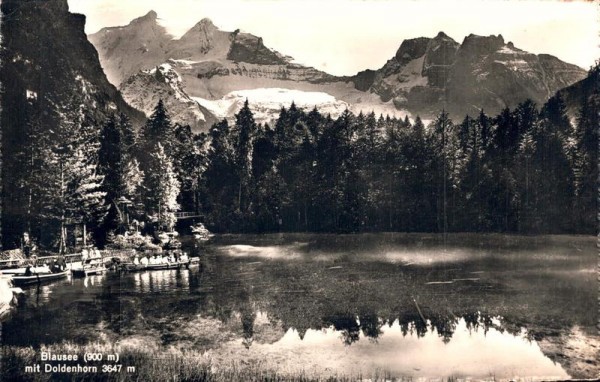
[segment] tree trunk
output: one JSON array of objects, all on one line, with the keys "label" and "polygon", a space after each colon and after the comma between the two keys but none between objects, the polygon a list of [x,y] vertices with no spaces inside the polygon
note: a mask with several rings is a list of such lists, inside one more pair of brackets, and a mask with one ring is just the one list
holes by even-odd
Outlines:
[{"label": "tree trunk", "polygon": [[240,179],[238,191],[238,208],[241,213],[242,208],[241,205],[241,199],[242,187],[242,183],[241,179]]},{"label": "tree trunk", "polygon": [[83,247],[86,247],[87,242],[86,241],[87,237],[86,224],[84,221],[83,226]]},{"label": "tree trunk", "polygon": [[62,160],[60,166],[60,185],[61,213],[61,217],[60,221],[61,227],[61,233],[59,247],[59,253],[61,254],[65,253],[66,249],[66,235],[65,218],[66,220],[65,211],[65,193],[64,188],[65,190],[64,177],[64,170]]},{"label": "tree trunk", "polygon": [[308,209],[306,201],[305,200],[304,209],[304,217],[305,231],[308,231],[308,224],[307,213],[307,209]]},{"label": "tree trunk", "polygon": [[66,228],[63,221],[62,223],[61,221],[61,227],[60,231],[61,231],[60,237],[59,250],[59,254],[64,254],[66,251]]}]

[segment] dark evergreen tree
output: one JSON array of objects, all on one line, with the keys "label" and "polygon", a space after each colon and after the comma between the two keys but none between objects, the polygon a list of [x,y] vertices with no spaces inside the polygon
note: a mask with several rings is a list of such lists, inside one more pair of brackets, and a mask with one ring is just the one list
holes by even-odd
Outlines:
[{"label": "dark evergreen tree", "polygon": [[136,136],[129,120],[125,115],[121,114],[118,119],[113,115],[108,118],[103,127],[100,134],[100,147],[98,152],[99,168],[99,173],[104,176],[103,189],[106,194],[105,203],[108,207],[108,213],[103,225],[95,232],[98,242],[104,242],[108,234],[118,229],[122,231],[127,229],[128,218],[130,214],[138,215],[143,211],[138,211],[137,206],[143,202],[140,196],[141,175],[137,160],[134,155],[134,147],[136,143]]},{"label": "dark evergreen tree", "polygon": [[206,167],[205,156],[203,153],[203,148],[206,138],[204,134],[196,136],[193,134],[189,126],[182,126],[176,123],[174,133],[173,164],[179,181],[181,185],[180,193],[178,200],[183,211],[199,212],[200,205],[199,200],[199,193],[200,181],[202,174]]},{"label": "dark evergreen tree", "polygon": [[447,233],[454,221],[455,215],[456,189],[458,174],[460,170],[458,160],[458,139],[455,127],[447,112],[442,111],[433,123],[430,138],[430,142],[433,151],[432,166],[435,187],[436,201],[437,231]]},{"label": "dark evergreen tree", "polygon": [[122,221],[120,207],[118,203],[119,198],[124,197],[126,193],[126,160],[125,156],[123,135],[116,117],[113,115],[108,118],[103,127],[100,135],[99,164],[100,171],[104,176],[104,181],[103,188],[106,193],[106,204],[110,206],[107,218],[105,222],[105,228],[106,232],[117,229]]},{"label": "dark evergreen tree", "polygon": [[235,162],[237,173],[237,190],[236,195],[237,199],[237,203],[236,207],[243,225],[246,220],[249,208],[251,185],[252,142],[257,129],[253,114],[249,107],[248,99],[246,100],[243,107],[235,116],[236,122],[232,130],[231,135],[235,157]]},{"label": "dark evergreen tree", "polygon": [[[312,231],[345,232],[368,230],[415,231],[440,231],[565,232],[572,230],[574,211],[588,210],[596,200],[590,196],[595,184],[582,174],[595,174],[597,132],[592,127],[597,121],[597,106],[590,97],[579,113],[577,130],[573,131],[566,116],[564,102],[557,98],[549,101],[539,113],[533,101],[522,102],[514,111],[505,108],[496,118],[489,118],[482,110],[475,119],[468,116],[456,127],[444,111],[427,129],[418,116],[414,121],[360,114],[355,116],[347,110],[335,120],[320,115],[315,108],[307,115],[293,105],[288,109],[282,108],[274,129],[254,127],[247,104],[238,115],[236,126],[230,134],[226,122],[213,127],[206,171],[202,176],[202,206],[212,227],[221,231]],[[577,227],[592,221],[591,214],[578,220]]]},{"label": "dark evergreen tree", "polygon": [[152,152],[150,162],[148,163],[147,172],[144,177],[144,187],[146,192],[145,203],[145,211],[148,221],[155,224],[155,228],[159,231],[164,230],[168,232],[172,231],[176,222],[175,212],[180,211],[180,206],[177,201],[180,190],[180,184],[173,168],[172,161],[163,148],[161,143],[157,143],[156,150]]},{"label": "dark evergreen tree", "polygon": [[138,155],[144,167],[151,158],[151,154],[156,151],[156,145],[160,142],[167,156],[172,156],[173,152],[174,130],[170,117],[168,114],[163,102],[161,98],[142,130],[140,138]]},{"label": "dark evergreen tree", "polygon": [[252,157],[252,171],[253,187],[251,199],[252,201],[252,214],[255,220],[255,230],[259,232],[264,232],[277,231],[279,228],[279,210],[282,204],[281,200],[283,196],[282,194],[281,181],[276,170],[276,162],[278,154],[275,142],[275,133],[267,124],[264,129],[259,131],[256,136],[254,141]]},{"label": "dark evergreen tree", "polygon": [[[598,175],[598,161],[599,141],[598,126],[600,126],[600,118],[599,114],[600,106],[600,101],[599,90],[594,92],[584,98],[577,117],[576,140],[576,148],[577,152],[574,171],[576,200],[576,205],[574,214],[577,227],[584,232],[589,233],[595,233],[597,230],[596,214],[598,210],[598,183],[600,179]],[[595,82],[600,84],[600,79]]]},{"label": "dark evergreen tree", "polygon": [[209,133],[211,139],[207,154],[207,167],[204,173],[201,186],[203,190],[201,202],[209,228],[217,232],[235,231],[238,227],[237,215],[235,214],[238,204],[237,196],[239,191],[238,184],[239,180],[233,147],[230,142],[230,130],[227,121],[224,120],[212,127]]}]

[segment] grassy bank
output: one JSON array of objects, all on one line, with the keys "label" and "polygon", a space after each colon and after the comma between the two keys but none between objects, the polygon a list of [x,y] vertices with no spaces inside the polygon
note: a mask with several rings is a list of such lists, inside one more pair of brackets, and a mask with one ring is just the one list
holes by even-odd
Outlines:
[{"label": "grassy bank", "polygon": [[[197,351],[180,351],[172,348],[166,349],[123,347],[117,345],[103,344],[78,345],[70,343],[64,343],[59,345],[45,346],[41,348],[7,346],[3,347],[0,362],[0,375],[2,380],[9,381],[37,382],[62,381],[158,381],[162,382],[207,381],[216,382],[249,381],[274,382],[285,381],[298,382],[321,381],[342,382],[365,381],[398,381],[385,373],[370,376],[312,375],[303,372],[296,374],[287,374],[270,370],[260,365],[233,363],[229,365],[213,365],[208,357]],[[102,372],[101,365],[112,365],[116,363],[104,361],[84,363],[83,358],[86,353],[102,353],[106,360],[107,354],[119,354],[119,363],[123,366],[119,372]],[[98,372],[67,373],[63,372],[43,372],[44,364],[75,366],[98,366]],[[79,361],[41,361],[42,350],[57,355],[77,354]],[[26,366],[41,364],[43,369],[38,373],[26,372]],[[127,366],[134,366],[136,371],[127,371]]]}]

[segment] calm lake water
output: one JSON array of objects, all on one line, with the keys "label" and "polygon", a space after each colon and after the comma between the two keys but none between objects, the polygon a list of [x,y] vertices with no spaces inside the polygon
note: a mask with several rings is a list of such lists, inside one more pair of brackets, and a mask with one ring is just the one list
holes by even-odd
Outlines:
[{"label": "calm lake water", "polygon": [[233,364],[259,365],[285,373],[306,373],[319,376],[335,375],[440,378],[448,377],[482,379],[554,379],[596,377],[599,371],[597,255],[595,237],[522,237],[495,235],[450,235],[445,244],[439,235],[393,234],[335,235],[290,234],[255,236],[220,236],[204,247],[196,247],[190,238],[187,248],[202,254],[201,266],[187,270],[167,270],[118,275],[114,273],[82,279],[71,279],[27,290],[16,310],[2,323],[2,345],[35,346],[71,341],[76,343],[113,342],[160,348],[174,347],[204,352],[216,366]]}]

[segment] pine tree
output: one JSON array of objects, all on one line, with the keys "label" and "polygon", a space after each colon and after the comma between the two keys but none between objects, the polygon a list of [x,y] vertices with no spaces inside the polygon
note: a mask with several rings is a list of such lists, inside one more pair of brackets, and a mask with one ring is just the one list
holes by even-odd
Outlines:
[{"label": "pine tree", "polygon": [[545,232],[567,232],[571,229],[573,222],[569,214],[565,212],[566,206],[573,206],[575,202],[575,190],[574,185],[575,181],[571,149],[574,132],[566,114],[566,107],[561,97],[557,95],[549,100],[544,106],[539,114],[537,126],[534,126],[533,131],[536,141],[535,165],[538,169],[539,177],[536,181],[536,187],[538,195],[535,201],[537,204],[535,213],[540,219],[539,229]]},{"label": "pine tree", "polygon": [[520,169],[519,173],[520,177],[519,181],[520,185],[520,225],[519,230],[527,232],[535,229],[539,229],[540,222],[538,218],[539,211],[536,203],[538,195],[536,182],[540,180],[538,170],[535,161],[535,157],[537,150],[537,144],[533,131],[525,133],[519,145],[517,156],[517,164],[519,164]]},{"label": "pine tree", "polygon": [[[128,181],[126,182],[125,191],[124,195],[132,201],[136,201],[140,202],[140,188],[143,182],[144,177],[144,173],[140,170],[139,161],[135,158],[130,158],[126,165],[124,173],[125,177]],[[136,204],[141,204],[139,203],[133,203]]]},{"label": "pine tree", "polygon": [[103,179],[98,170],[98,155],[97,128],[78,97],[72,99],[66,99],[64,105],[58,105],[53,109],[55,114],[47,116],[48,120],[53,120],[58,128],[47,131],[46,137],[42,137],[38,140],[39,146],[32,162],[34,166],[27,188],[36,192],[31,204],[32,215],[41,244],[53,246],[63,253],[67,246],[67,234],[70,227],[74,232],[76,227],[81,226],[96,229],[103,221],[106,211],[104,200],[105,193],[101,189]]},{"label": "pine tree", "polygon": [[436,184],[437,206],[437,224],[439,232],[447,233],[454,218],[454,212],[455,192],[458,176],[460,169],[458,157],[459,152],[458,144],[458,140],[455,127],[447,112],[443,110],[433,123],[430,139],[435,154],[434,159],[434,164]]},{"label": "pine tree", "polygon": [[145,127],[144,132],[144,140],[151,142],[169,143],[169,139],[173,134],[170,116],[168,115],[163,102],[161,98],[156,106]]},{"label": "pine tree", "polygon": [[491,177],[496,180],[494,186],[489,192],[489,197],[488,201],[490,214],[492,219],[493,229],[500,231],[515,231],[517,223],[516,206],[518,204],[517,197],[517,182],[514,176],[513,165],[516,151],[518,147],[519,140],[518,125],[513,113],[506,107],[494,120],[494,132],[490,150],[490,165],[492,174]]},{"label": "pine tree", "polygon": [[481,139],[481,144],[480,146],[482,150],[482,154],[487,151],[489,146],[492,135],[492,123],[489,117],[484,113],[483,109],[481,109],[479,114],[478,121],[479,128]]},{"label": "pine tree", "polygon": [[205,158],[201,151],[203,145],[206,137],[205,135],[194,136],[189,126],[182,126],[176,123],[173,155],[173,164],[177,174],[178,179],[181,185],[181,189],[179,201],[184,211],[197,211],[199,207],[198,195],[200,178],[206,167]]},{"label": "pine tree", "polygon": [[231,144],[230,131],[227,121],[223,119],[220,123],[213,125],[209,132],[210,136],[210,145],[207,154],[207,166],[206,170],[203,174],[201,203],[206,214],[207,222],[210,228],[215,231],[220,232],[231,230],[234,228],[234,210],[236,205],[237,187],[237,171],[235,166],[234,151]]},{"label": "pine tree", "polygon": [[98,174],[98,167],[94,160],[91,160],[84,150],[80,148],[67,160],[69,182],[68,195],[68,203],[67,208],[69,219],[73,224],[81,224],[83,227],[84,245],[87,239],[86,233],[89,224],[94,228],[103,222],[107,212],[107,207],[105,201],[106,192],[103,191],[103,183],[104,177]]},{"label": "pine tree", "polygon": [[119,201],[123,198],[132,202],[127,208],[129,212],[136,212],[135,206],[141,202],[139,191],[140,181],[139,164],[133,153],[133,148],[136,142],[135,133],[127,117],[122,113],[118,119],[113,115],[109,116],[104,125],[100,134],[100,147],[98,151],[99,171],[104,177],[103,189],[106,193],[106,203],[109,207],[107,216],[102,229],[98,234],[105,237],[107,233],[126,223],[124,215],[123,206]]},{"label": "pine tree", "polygon": [[151,154],[151,159],[148,167],[148,171],[145,176],[144,183],[146,194],[146,213],[149,219],[156,224],[158,229],[165,229],[170,232],[173,229],[176,222],[175,212],[179,210],[180,207],[177,201],[180,185],[173,168],[171,160],[167,155],[161,143],[157,143],[156,151]]},{"label": "pine tree", "polygon": [[135,145],[137,141],[137,135],[135,131],[129,118],[125,114],[121,113],[119,116],[119,126],[121,133],[122,150],[126,153],[130,153],[130,157],[133,153],[132,150]]},{"label": "pine tree", "polygon": [[234,140],[233,146],[235,153],[235,159],[238,175],[237,208],[241,214],[247,213],[248,204],[249,190],[251,178],[252,144],[253,137],[257,130],[257,126],[254,120],[253,114],[249,107],[248,99],[246,100],[241,110],[235,115],[236,121],[232,131],[232,136]]},{"label": "pine tree", "polygon": [[312,136],[312,140],[316,141],[318,137],[321,132],[320,129],[323,122],[323,116],[319,112],[315,106],[306,116],[306,124]]},{"label": "pine tree", "polygon": [[119,207],[116,202],[120,197],[124,197],[127,180],[125,170],[127,163],[125,158],[123,135],[115,116],[111,114],[104,125],[100,135],[99,163],[101,172],[105,177],[103,187],[106,193],[106,203],[110,206],[105,229],[109,230],[117,228],[119,224]]},{"label": "pine tree", "polygon": [[[600,149],[598,146],[599,139],[598,126],[600,126],[600,97],[597,89],[594,94],[586,95],[583,100],[577,116],[576,139],[576,158],[574,171],[575,179],[576,206],[574,215],[576,219],[577,225],[583,231],[589,233],[596,232],[597,227],[596,216],[598,209],[598,152]],[[596,83],[600,83],[599,79]]]},{"label": "pine tree", "polygon": [[167,156],[171,156],[173,153],[174,130],[169,116],[161,98],[142,130],[140,138],[139,153],[139,157],[144,168],[146,162],[150,160],[150,154],[154,152],[157,144],[160,143],[163,147]]},{"label": "pine tree", "polygon": [[253,225],[258,232],[276,231],[279,227],[279,218],[278,214],[282,204],[282,196],[279,192],[281,182],[279,182],[278,175],[276,170],[277,150],[275,142],[275,132],[267,125],[264,130],[258,132],[254,141],[252,157],[252,177],[254,181],[251,199],[252,209],[252,213],[255,221]]},{"label": "pine tree", "polygon": [[85,233],[88,224],[95,226],[101,224],[106,212],[106,207],[104,203],[105,194],[101,189],[103,177],[97,174],[97,166],[81,148],[75,148],[70,145],[62,145],[44,149],[46,155],[44,163],[45,175],[42,185],[42,192],[38,195],[39,213],[45,237],[41,239],[42,243],[51,244],[63,254],[67,248],[67,229],[75,225],[83,225]]}]

